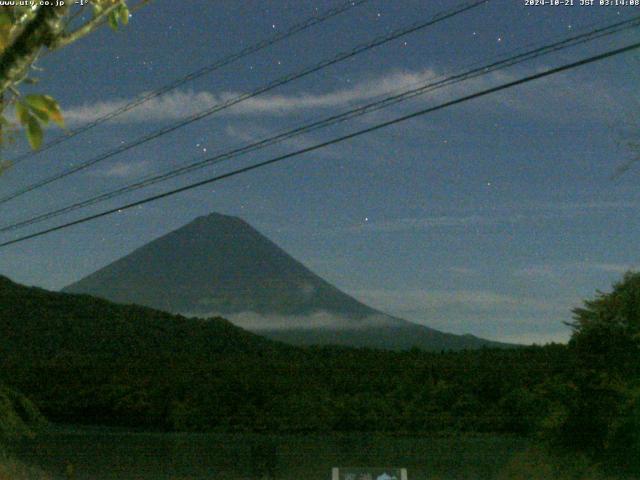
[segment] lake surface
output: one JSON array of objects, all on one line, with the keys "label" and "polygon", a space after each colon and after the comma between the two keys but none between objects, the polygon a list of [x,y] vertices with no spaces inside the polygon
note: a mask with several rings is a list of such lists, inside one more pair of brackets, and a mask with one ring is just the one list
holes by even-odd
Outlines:
[{"label": "lake surface", "polygon": [[309,435],[272,436],[268,435],[149,433],[96,429],[56,428],[18,446],[18,456],[26,462],[40,466],[56,480],[63,479],[66,463],[70,462],[75,466],[77,480],[167,480],[250,479],[273,478],[281,479],[328,480],[333,466],[352,467],[363,466],[408,467],[409,479],[495,479],[514,455],[529,446],[527,440],[505,436],[455,436],[397,437],[379,434]]}]

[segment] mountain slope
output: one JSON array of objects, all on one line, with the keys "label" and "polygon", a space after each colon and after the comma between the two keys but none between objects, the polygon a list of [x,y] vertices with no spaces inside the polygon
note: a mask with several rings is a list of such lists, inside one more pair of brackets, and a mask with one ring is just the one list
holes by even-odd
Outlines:
[{"label": "mountain slope", "polygon": [[[241,219],[214,213],[197,219],[182,227],[157,239],[64,289],[68,292],[89,294],[120,303],[137,304],[179,314],[204,316],[223,315],[233,322],[262,335],[298,345],[317,344],[333,344],[394,349],[406,349],[414,346],[431,350],[475,348],[501,345],[468,335],[463,336],[444,333],[389,316],[359,302],[319,277]],[[247,315],[253,319],[251,325],[245,324]]]},{"label": "mountain slope", "polygon": [[215,214],[197,219],[183,227],[149,243],[121,259],[67,287],[63,290],[72,293],[86,293],[122,303],[132,303],[149,306],[171,312],[201,315],[210,313],[227,314],[248,311],[264,314],[303,315],[318,311],[325,311],[360,320],[377,312],[353,299],[311,272],[272,242],[239,218]]},{"label": "mountain slope", "polygon": [[168,357],[185,355],[206,357],[213,354],[228,352],[238,353],[267,351],[280,346],[270,341],[241,329],[221,318],[204,320],[188,318],[134,305],[121,305],[85,295],[74,295],[47,291],[37,288],[19,285],[0,275],[0,357],[5,360],[13,358],[32,361],[40,359],[47,360],[62,355],[86,355],[116,358],[137,356]]},{"label": "mountain slope", "polygon": [[[25,409],[25,403],[16,403],[3,392],[2,384],[22,392],[53,422],[177,430],[236,432],[245,431],[305,433],[334,431],[415,433],[455,428],[511,431],[513,394],[546,382],[571,366],[562,347],[519,349],[491,349],[442,354],[417,351],[402,352],[334,347],[298,348],[276,343],[239,329],[223,319],[190,319],[142,307],[120,305],[85,295],[55,293],[16,284],[0,276],[0,404],[14,405],[5,411],[5,424],[13,409]],[[525,395],[524,409],[538,401]],[[20,418],[30,418],[34,415],[23,411]]]},{"label": "mountain slope", "polygon": [[490,341],[470,335],[457,335],[443,332],[407,322],[401,325],[385,326],[375,326],[358,329],[333,329],[329,328],[315,329],[294,329],[262,330],[257,333],[270,339],[298,346],[311,345],[338,345],[343,346],[393,350],[401,351],[416,348],[433,351],[450,350],[454,351],[487,347],[504,348],[515,347],[511,345]]}]

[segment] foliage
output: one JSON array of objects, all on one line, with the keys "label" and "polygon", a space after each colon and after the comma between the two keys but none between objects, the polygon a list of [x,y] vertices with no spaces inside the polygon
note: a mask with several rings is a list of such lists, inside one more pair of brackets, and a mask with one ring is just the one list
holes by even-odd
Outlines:
[{"label": "foliage", "polygon": [[554,446],[588,455],[592,460],[604,463],[610,470],[630,475],[640,475],[640,352],[640,274],[630,272],[607,293],[598,292],[594,299],[585,301],[583,307],[574,309],[573,333],[569,346],[572,375],[567,379],[572,392],[563,399],[551,420],[547,422],[545,437]]},{"label": "foliage", "polygon": [[608,475],[588,458],[581,454],[558,454],[537,446],[531,446],[512,456],[496,479],[500,480],[613,480],[617,478]]},{"label": "foliage", "polygon": [[[0,371],[4,381],[26,393],[52,421],[148,428],[159,430],[292,433],[373,431],[396,434],[442,432],[510,433],[543,438],[554,454],[576,462],[565,474],[577,478],[605,478],[591,466],[600,464],[603,472],[617,472],[629,479],[638,474],[640,418],[640,386],[633,359],[620,345],[634,346],[637,276],[627,276],[609,295],[601,294],[577,313],[574,334],[569,346],[559,345],[513,349],[488,349],[433,353],[415,349],[401,352],[335,347],[294,347],[270,341],[239,329],[223,319],[190,319],[132,305],[118,305],[86,295],[61,294],[20,286],[0,276]],[[631,338],[603,336],[600,329],[631,332]],[[540,464],[539,472],[542,477],[554,465]]]},{"label": "foliage", "polygon": [[[120,25],[125,25],[129,22],[130,12],[125,0],[93,0],[80,5],[73,6],[74,2],[59,2],[61,5],[43,5],[39,2],[18,2],[12,6],[3,6],[0,12],[0,145],[7,140],[13,140],[16,129],[23,128],[32,149],[39,149],[43,140],[43,128],[51,121],[63,128],[64,123],[59,104],[51,97],[44,94],[22,95],[19,89],[22,85],[37,83],[38,79],[31,76],[39,57],[45,52],[53,51],[80,40],[106,22],[116,31]],[[86,17],[83,10],[91,4],[92,14]],[[6,161],[0,164],[0,172],[10,166]],[[12,108],[15,112],[15,121],[10,121]],[[28,6],[21,3],[33,3]]]},{"label": "foliage", "polygon": [[48,478],[44,473],[37,469],[25,466],[14,458],[9,451],[6,444],[23,437],[30,436],[46,423],[43,417],[31,401],[15,391],[0,384],[0,479],[23,480],[43,480]]},{"label": "foliage", "polygon": [[15,391],[5,387],[0,384],[0,440],[5,439],[10,439],[22,436],[29,436],[33,434],[33,430],[45,424],[44,419],[33,403],[23,396]]},{"label": "foliage", "polygon": [[638,474],[640,471],[640,388],[635,388],[626,395],[625,401],[620,410],[620,413],[611,426],[608,432],[606,444],[607,448],[611,455],[611,461],[618,469],[624,473],[633,473]]},{"label": "foliage", "polygon": [[43,471],[35,467],[26,465],[19,461],[0,444],[0,479],[5,480],[51,480],[51,477]]},{"label": "foliage", "polygon": [[[2,278],[0,282],[0,304],[1,370],[12,384],[30,396],[52,420],[179,430],[197,430],[295,432],[345,431],[418,432],[449,430],[530,433],[539,417],[546,415],[546,403],[537,400],[548,375],[565,376],[566,346],[552,346],[510,350],[494,349],[441,353],[416,350],[397,352],[331,347],[298,348],[272,342],[242,330],[221,319],[188,319],[143,307],[118,305],[86,295],[63,294],[22,287]],[[526,409],[531,415],[520,418]]]},{"label": "foliage", "polygon": [[640,310],[640,273],[628,272],[621,281],[615,284],[611,293],[598,292],[596,299],[584,301],[584,307],[574,309],[574,321],[571,325],[574,331],[571,341],[571,345],[582,368],[605,373],[611,376],[623,378],[640,378]]},{"label": "foliage", "polygon": [[51,120],[61,127],[64,127],[64,121],[58,104],[52,97],[45,95],[32,95],[27,95],[22,99],[16,100],[16,115],[19,122],[26,130],[27,138],[32,148],[37,149],[41,147],[43,136],[42,124],[46,125]]}]

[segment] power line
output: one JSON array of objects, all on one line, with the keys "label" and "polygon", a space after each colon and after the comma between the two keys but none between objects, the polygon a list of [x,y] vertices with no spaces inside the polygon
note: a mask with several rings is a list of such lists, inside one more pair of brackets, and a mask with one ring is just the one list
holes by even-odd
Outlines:
[{"label": "power line", "polygon": [[137,201],[91,215],[69,222],[1,243],[0,247],[18,243],[93,220],[155,201],[241,174],[277,163],[290,158],[317,150],[418,117],[494,93],[559,73],[625,53],[640,48],[640,41],[633,44],[550,69],[490,88],[405,115],[396,118],[364,129],[279,156],[223,174],[219,175],[159,194],[153,195]]},{"label": "power line", "polygon": [[211,64],[203,67],[179,78],[170,83],[144,94],[120,107],[103,115],[81,127],[77,128],[57,137],[46,143],[38,150],[25,152],[11,160],[14,165],[37,155],[76,136],[134,109],[139,106],[167,93],[187,83],[226,66],[254,53],[258,52],[292,36],[361,5],[371,0],[351,0],[341,5],[327,10],[294,25],[288,29],[222,58]]},{"label": "power line", "polygon": [[457,74],[444,77],[392,95],[386,94],[384,98],[360,107],[310,123],[244,146],[155,175],[149,176],[138,181],[49,212],[43,213],[19,222],[0,227],[0,232],[10,231],[47,220],[75,210],[99,203],[136,190],[224,161],[276,144],[288,139],[388,107],[434,90],[461,82],[530,60],[551,53],[623,31],[640,25],[640,15],[633,18],[582,33],[514,55]]},{"label": "power line", "polygon": [[78,165],[6,195],[0,199],[0,204],[2,204],[89,167],[100,162],[165,135],[220,111],[231,107],[244,101],[311,74],[401,37],[433,25],[487,3],[490,0],[476,0],[465,3],[447,11],[440,12],[428,20],[417,22],[408,27],[399,29],[342,53],[296,73],[282,77],[249,93],[243,94],[188,117],[181,121],[111,150]]}]

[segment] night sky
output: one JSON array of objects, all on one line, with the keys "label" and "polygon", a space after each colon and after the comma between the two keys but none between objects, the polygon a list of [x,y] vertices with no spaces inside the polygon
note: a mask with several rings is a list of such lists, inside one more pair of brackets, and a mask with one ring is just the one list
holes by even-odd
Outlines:
[{"label": "night sky", "polygon": [[[640,55],[637,51],[447,109],[237,177],[43,237],[1,249],[0,273],[22,283],[56,290],[197,217],[214,211],[242,217],[326,280],[375,308],[445,331],[525,343],[567,340],[572,308],[640,264],[640,164],[618,177],[616,171],[640,154],[629,145],[639,141]],[[2,226],[173,167],[370,102],[385,93],[485,63],[528,45],[537,46],[592,27],[640,15],[640,7],[574,7],[526,6],[522,0],[497,0],[434,26],[402,38],[219,113],[1,206]],[[78,127],[138,96],[282,30],[341,1],[275,0],[156,0],[134,15],[129,26],[116,33],[107,28],[66,49],[42,58],[35,91],[50,93],[61,103],[70,128]],[[372,0],[287,40],[203,77],[143,107],[15,166],[0,178],[0,196],[224,100],[454,6],[454,1]],[[215,166],[44,223],[0,236],[2,241],[306,146],[409,112],[570,61],[638,41],[640,29],[630,31],[516,66]],[[7,159],[28,148],[21,144],[4,150]],[[47,139],[60,134],[51,127]]]}]

